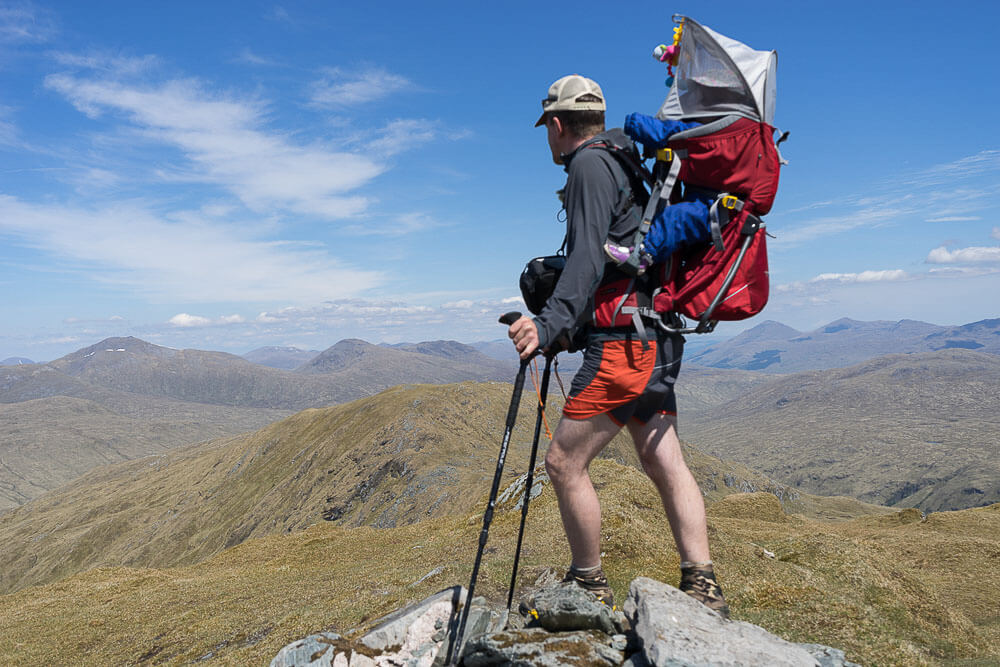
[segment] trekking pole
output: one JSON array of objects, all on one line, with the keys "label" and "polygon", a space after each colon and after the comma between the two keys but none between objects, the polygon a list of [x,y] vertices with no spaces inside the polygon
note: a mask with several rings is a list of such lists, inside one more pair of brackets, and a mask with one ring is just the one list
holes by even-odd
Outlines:
[{"label": "trekking pole", "polygon": [[515,587],[521,549],[533,480],[533,473],[535,467],[541,428],[544,418],[544,411],[547,398],[550,375],[552,356],[546,355],[540,390],[540,394],[532,445],[525,486],[520,524],[507,603],[508,613],[511,608]]},{"label": "trekking pole", "polygon": [[[481,560],[488,537],[489,527],[492,521],[495,506],[510,439],[515,423],[524,383],[525,375],[530,359],[520,360],[520,366],[516,376],[510,405],[507,413],[505,429],[487,507],[483,519],[483,526],[480,534],[478,548],[463,610],[457,632],[453,635],[449,644],[446,665],[457,665],[467,623]],[[508,312],[499,319],[500,323],[511,325],[522,316],[520,312]]]}]

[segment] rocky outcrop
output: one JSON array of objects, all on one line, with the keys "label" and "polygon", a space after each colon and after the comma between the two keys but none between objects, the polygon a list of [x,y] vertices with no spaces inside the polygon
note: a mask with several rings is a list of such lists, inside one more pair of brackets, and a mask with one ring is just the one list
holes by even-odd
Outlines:
[{"label": "rocky outcrop", "polygon": [[[463,646],[457,650],[465,667],[509,666],[522,667],[557,667],[565,665],[612,665],[682,667],[735,666],[860,667],[846,660],[842,651],[818,644],[795,644],[782,639],[751,623],[727,620],[671,586],[644,577],[633,580],[623,613],[612,610],[572,583],[549,583],[525,598],[519,607],[520,615],[508,619],[505,611],[490,607],[481,597],[473,600]],[[449,644],[465,601],[465,588],[455,586],[381,619],[370,631],[351,641],[330,633],[315,635],[286,646],[271,663],[271,667],[439,667],[447,664]]]}]

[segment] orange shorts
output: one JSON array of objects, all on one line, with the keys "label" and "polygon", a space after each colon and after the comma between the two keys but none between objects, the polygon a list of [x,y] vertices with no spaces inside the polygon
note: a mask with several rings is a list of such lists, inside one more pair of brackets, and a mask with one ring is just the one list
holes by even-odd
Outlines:
[{"label": "orange shorts", "polygon": [[618,425],[624,425],[631,417],[645,424],[656,413],[676,414],[676,401],[674,387],[683,351],[683,339],[680,335],[661,336],[645,350],[641,341],[631,336],[621,338],[592,340],[586,347],[581,368],[574,377],[563,412],[566,418],[581,420],[605,413]]}]

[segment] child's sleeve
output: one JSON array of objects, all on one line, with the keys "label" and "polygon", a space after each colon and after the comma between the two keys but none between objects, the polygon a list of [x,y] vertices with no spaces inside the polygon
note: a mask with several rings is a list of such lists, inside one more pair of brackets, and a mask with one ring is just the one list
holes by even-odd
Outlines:
[{"label": "child's sleeve", "polygon": [[652,116],[633,112],[626,117],[623,129],[626,134],[635,141],[643,144],[644,148],[663,148],[671,136],[679,132],[700,126],[700,123],[674,120],[661,120]]},{"label": "child's sleeve", "polygon": [[709,208],[712,202],[711,198],[691,197],[691,200],[678,202],[661,210],[653,220],[644,242],[645,250],[657,263],[665,261],[677,250],[711,238],[711,227],[709,221]]}]

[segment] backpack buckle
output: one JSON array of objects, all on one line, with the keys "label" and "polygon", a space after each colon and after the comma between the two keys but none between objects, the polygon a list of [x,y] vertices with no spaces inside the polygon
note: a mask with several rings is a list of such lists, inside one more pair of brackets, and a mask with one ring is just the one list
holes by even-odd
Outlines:
[{"label": "backpack buckle", "polygon": [[733,195],[726,195],[722,197],[720,202],[723,207],[730,210],[735,210],[739,201],[739,198]]},{"label": "backpack buckle", "polygon": [[656,161],[661,162],[671,162],[673,159],[673,150],[669,148],[662,148],[657,150],[656,155]]}]

